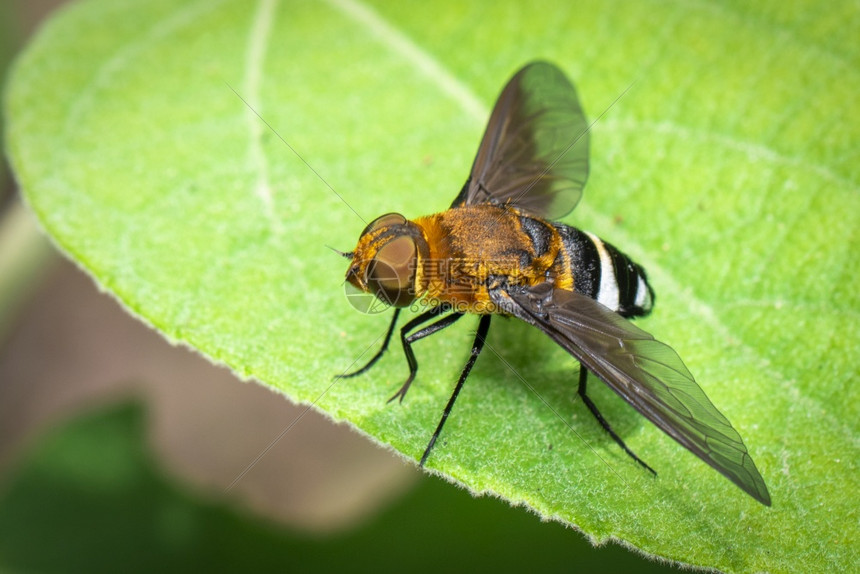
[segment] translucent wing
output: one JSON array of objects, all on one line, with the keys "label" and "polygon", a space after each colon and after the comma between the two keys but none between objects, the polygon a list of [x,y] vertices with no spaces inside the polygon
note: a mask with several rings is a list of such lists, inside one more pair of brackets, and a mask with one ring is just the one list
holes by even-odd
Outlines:
[{"label": "translucent wing", "polygon": [[497,100],[474,162],[469,179],[451,207],[481,203],[510,204],[543,218],[558,219],[571,211],[579,200],[588,175],[588,126],[574,87],[557,67],[545,62],[534,62],[521,69],[508,83]]},{"label": "translucent wing", "polygon": [[498,289],[491,296],[500,309],[541,329],[642,414],[679,443],[713,467],[757,500],[770,506],[770,497],[765,484],[738,433],[705,395],[675,351],[589,297],[569,291],[555,289],[548,283],[529,288],[512,288],[506,291]]}]

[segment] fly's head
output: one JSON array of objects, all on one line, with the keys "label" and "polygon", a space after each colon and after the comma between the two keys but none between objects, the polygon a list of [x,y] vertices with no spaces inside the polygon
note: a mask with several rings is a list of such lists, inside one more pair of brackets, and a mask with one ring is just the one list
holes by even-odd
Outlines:
[{"label": "fly's head", "polygon": [[371,293],[383,302],[396,307],[407,307],[418,298],[419,294],[416,284],[416,273],[422,261],[429,257],[429,248],[421,228],[398,213],[389,213],[374,220],[364,229],[352,254],[352,260],[345,279],[353,286],[362,291]]}]

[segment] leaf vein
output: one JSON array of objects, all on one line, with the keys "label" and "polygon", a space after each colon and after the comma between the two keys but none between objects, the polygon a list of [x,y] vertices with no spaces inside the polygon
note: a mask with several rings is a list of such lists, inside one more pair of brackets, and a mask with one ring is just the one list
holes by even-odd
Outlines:
[{"label": "leaf vein", "polygon": [[603,127],[609,130],[630,131],[641,133],[656,133],[709,142],[746,155],[751,160],[766,161],[781,165],[799,168],[816,173],[823,179],[833,183],[853,193],[860,193],[860,185],[856,182],[845,176],[819,164],[810,162],[802,158],[783,154],[766,146],[742,140],[723,134],[714,133],[679,125],[669,122],[657,122],[623,119],[609,119],[601,123]]},{"label": "leaf vein", "polygon": [[262,84],[262,72],[274,14],[278,0],[260,0],[249,31],[245,63],[246,72],[243,81],[243,89],[248,105],[244,107],[249,134],[249,157],[254,170],[258,173],[254,191],[263,204],[265,214],[274,233],[278,236],[283,226],[275,213],[274,196],[270,181],[268,161],[262,147],[262,139],[264,126],[256,114],[262,114],[262,103],[260,95],[260,88]]},{"label": "leaf vein", "polygon": [[462,82],[445,69],[432,55],[366,5],[356,0],[328,0],[329,4],[359,24],[366,28],[373,38],[391,48],[393,52],[411,62],[417,70],[429,78],[447,95],[463,107],[470,116],[482,123],[490,113],[485,104]]}]

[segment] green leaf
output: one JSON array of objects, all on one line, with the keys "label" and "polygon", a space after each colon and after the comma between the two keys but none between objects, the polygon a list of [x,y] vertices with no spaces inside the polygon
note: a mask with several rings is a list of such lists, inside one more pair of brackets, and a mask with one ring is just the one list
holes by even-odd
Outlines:
[{"label": "green leaf", "polygon": [[593,231],[624,250],[647,269],[657,292],[657,309],[641,326],[675,347],[710,397],[739,430],[768,484],[774,507],[764,508],[650,425],[608,390],[594,385],[594,399],[630,447],[661,474],[654,480],[628,459],[594,422],[575,394],[576,362],[527,325],[496,319],[488,342],[504,359],[482,355],[428,464],[457,483],[531,507],[542,516],[576,525],[596,542],[614,538],[666,559],[730,571],[836,571],[857,564],[858,414],[856,354],[860,344],[860,193],[858,13],[850,3],[783,2],[748,8],[745,3],[620,2],[516,4],[306,2],[102,1],[79,2],[49,23],[18,62],[7,98],[8,144],[16,173],[30,203],[55,241],[133,312],[176,342],[187,343],[238,372],[341,419],[413,459],[421,455],[466,357],[475,323],[468,319],[415,347],[422,370],[402,406],[384,403],[407,375],[400,351],[390,352],[367,376],[333,382],[332,377],[359,364],[379,345],[387,317],[355,313],[341,293],[345,263],[324,246],[350,250],[366,221],[391,210],[412,217],[447,208],[465,178],[493,100],[512,72],[528,60],[546,57],[574,78],[590,118],[606,112],[593,128],[592,176],[581,205],[567,222]]},{"label": "green leaf", "polygon": [[[0,86],[5,85],[8,74],[8,68],[21,41],[19,32],[17,28],[17,12],[10,3],[0,4]],[[5,196],[11,191],[11,187],[7,186],[8,168],[4,157],[0,159],[0,201],[5,200]],[[5,118],[0,114],[0,130],[4,131]],[[0,154],[3,149],[3,143],[0,141]]]}]

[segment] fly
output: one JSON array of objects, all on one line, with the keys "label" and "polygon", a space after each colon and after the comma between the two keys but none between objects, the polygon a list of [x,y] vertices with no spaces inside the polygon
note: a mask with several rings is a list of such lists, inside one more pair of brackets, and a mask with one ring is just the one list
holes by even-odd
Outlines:
[{"label": "fly", "polygon": [[647,470],[657,473],[629,449],[605,419],[586,392],[589,372],[594,374],[650,421],[765,506],[771,504],[767,488],[738,432],[705,395],[675,351],[631,323],[628,319],[649,314],[655,297],[644,270],[618,249],[594,235],[555,221],[573,210],[580,198],[588,176],[588,125],[574,87],[558,68],[546,62],[533,62],[514,75],[497,100],[466,183],[447,211],[410,220],[396,212],[382,215],[365,227],[353,252],[342,254],[352,260],[345,279],[354,287],[396,307],[382,346],[365,366],[342,377],[362,375],[376,363],[388,347],[402,309],[421,299],[430,307],[400,328],[400,337],[409,368],[408,378],[390,400],[403,400],[419,369],[412,344],[449,326],[468,313],[480,317],[471,353],[419,463],[423,467],[481,350],[494,315],[515,317],[541,330],[580,362],[578,394],[603,428],[624,451]]}]

